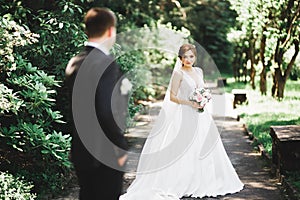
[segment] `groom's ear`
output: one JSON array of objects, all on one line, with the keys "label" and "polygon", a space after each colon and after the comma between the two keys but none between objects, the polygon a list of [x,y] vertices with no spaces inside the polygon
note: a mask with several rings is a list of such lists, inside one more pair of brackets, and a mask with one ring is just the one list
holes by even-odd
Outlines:
[{"label": "groom's ear", "polygon": [[107,30],[108,36],[109,37],[114,37],[116,34],[116,28],[113,26],[112,26]]}]

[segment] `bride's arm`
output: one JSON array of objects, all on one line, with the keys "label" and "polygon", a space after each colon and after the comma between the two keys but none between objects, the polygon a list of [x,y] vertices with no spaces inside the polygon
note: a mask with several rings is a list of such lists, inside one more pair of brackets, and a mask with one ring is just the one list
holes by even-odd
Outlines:
[{"label": "bride's arm", "polygon": [[182,73],[181,73],[177,71],[176,72],[175,70],[174,75],[171,81],[171,85],[170,98],[171,101],[177,103],[177,104],[181,104],[193,106],[193,103],[190,101],[182,99],[179,99],[177,96],[178,90],[180,86],[182,79],[182,75],[183,77]]}]

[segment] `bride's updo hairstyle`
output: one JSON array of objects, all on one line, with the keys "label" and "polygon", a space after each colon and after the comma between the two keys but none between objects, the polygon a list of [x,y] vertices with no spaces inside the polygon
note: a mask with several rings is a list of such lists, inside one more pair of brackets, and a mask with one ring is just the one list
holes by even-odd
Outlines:
[{"label": "bride's updo hairstyle", "polygon": [[191,44],[183,44],[180,48],[178,54],[178,56],[181,60],[183,56],[187,51],[191,50],[197,58],[197,51],[195,46]]}]

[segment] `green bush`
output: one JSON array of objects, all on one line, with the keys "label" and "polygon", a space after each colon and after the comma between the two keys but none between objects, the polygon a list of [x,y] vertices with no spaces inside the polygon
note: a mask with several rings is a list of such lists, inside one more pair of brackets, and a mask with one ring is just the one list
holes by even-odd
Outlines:
[{"label": "green bush", "polygon": [[[87,38],[83,31],[83,14],[93,5],[109,7],[116,12],[118,19],[118,30],[131,30],[154,22],[150,16],[135,11],[131,13],[133,3],[124,4],[130,13],[122,11],[119,3],[82,0],[40,1],[12,1],[0,0],[0,100],[0,119],[1,123],[0,130],[0,158],[1,163],[0,170],[8,170],[12,173],[24,176],[35,185],[34,189],[38,194],[50,192],[54,193],[64,187],[70,174],[71,164],[68,159],[68,153],[70,145],[69,127],[63,123],[68,117],[66,95],[66,89],[63,84],[64,70],[69,59],[79,51]],[[114,53],[123,71],[129,74],[135,88],[130,99],[129,112],[132,118],[141,106],[136,104],[138,99],[145,99],[156,94],[151,83],[156,82],[153,78],[153,64],[160,66],[173,66],[171,59],[163,60],[161,52],[142,49],[127,51],[116,46]],[[156,40],[156,37],[146,38],[141,35],[139,40]]]},{"label": "green bush", "polygon": [[[64,174],[68,174],[70,170],[71,164],[69,160],[69,154],[71,138],[68,134],[63,135],[61,132],[56,131],[56,127],[58,123],[62,123],[60,112],[53,109],[55,105],[55,88],[59,86],[59,82],[54,79],[54,76],[50,76],[30,64],[19,57],[16,61],[17,65],[16,69],[10,75],[10,79],[7,80],[7,85],[17,91],[18,100],[17,103],[23,102],[16,110],[10,110],[16,113],[9,113],[11,116],[8,122],[4,115],[2,118],[2,127],[0,127],[0,137],[9,145],[19,151],[24,152],[28,160],[32,160],[35,164],[35,167],[27,166],[27,170],[33,172],[27,174],[27,178],[36,184],[35,190],[39,192],[49,190],[49,192],[57,191],[63,187],[65,183],[61,177]],[[19,165],[20,170],[25,168]],[[59,171],[62,175],[56,176]]]},{"label": "green bush", "polygon": [[12,15],[8,14],[0,18],[0,33],[1,49],[0,53],[1,57],[0,64],[0,97],[1,101],[0,106],[0,118],[1,124],[0,129],[1,147],[0,152],[1,170],[4,171],[8,170],[12,174],[24,176],[34,184],[34,190],[38,195],[48,193],[55,193],[63,188],[70,177],[71,164],[69,160],[69,154],[71,138],[69,134],[63,134],[58,130],[59,125],[63,123],[61,114],[56,109],[56,91],[60,86],[60,82],[56,80],[56,77],[48,74],[39,68],[34,66],[20,54],[18,50],[22,47],[37,41],[38,35],[34,34],[25,26],[21,26],[12,19]]},{"label": "green bush", "polygon": [[17,113],[17,112],[22,104],[23,102],[23,101],[19,99],[16,95],[16,93],[13,93],[11,89],[7,88],[8,87],[3,84],[0,84],[0,116],[2,113],[2,115],[7,112],[10,112]]},{"label": "green bush", "polygon": [[[39,158],[43,161],[42,165],[47,165],[47,167],[59,166],[60,167],[71,167],[70,163],[68,159],[68,153],[70,149],[70,135],[63,135],[54,131],[50,134],[47,134],[41,126],[36,124],[28,123],[24,122],[20,122],[15,126],[1,128],[0,136],[5,137],[6,142],[14,148],[22,152],[26,153],[31,154],[32,157]],[[36,163],[39,165],[41,163]]]},{"label": "green bush", "polygon": [[31,200],[36,199],[36,195],[30,192],[33,187],[32,183],[25,182],[25,181],[8,173],[4,172],[0,172],[0,189],[1,187],[0,194],[0,199],[5,200]]},{"label": "green bush", "polygon": [[131,97],[129,101],[129,116],[132,117],[140,110],[140,106],[137,106],[135,100],[139,99],[140,95],[145,96],[147,95],[142,91],[141,91],[139,96],[136,95],[136,91],[140,89],[138,88],[145,87],[149,82],[149,75],[148,71],[144,68],[142,66],[145,61],[144,51],[139,50],[124,51],[117,43],[112,50],[112,52],[116,58],[116,62],[120,65],[121,69],[126,75],[130,80],[133,85],[133,87],[132,91],[134,91],[131,95]]},{"label": "green bush", "polygon": [[82,25],[84,12],[82,6],[78,4],[80,0],[76,1],[62,0],[60,1],[53,1],[49,2],[45,1],[37,1],[33,2],[29,1],[21,1],[7,2],[0,5],[0,13],[4,13],[18,23],[29,28],[33,32],[39,35],[39,39],[30,45],[18,47],[16,50],[22,57],[30,61],[34,66],[39,66],[39,69],[43,69],[48,74],[55,75],[58,80],[64,80],[64,70],[69,59],[80,50],[86,38]]}]

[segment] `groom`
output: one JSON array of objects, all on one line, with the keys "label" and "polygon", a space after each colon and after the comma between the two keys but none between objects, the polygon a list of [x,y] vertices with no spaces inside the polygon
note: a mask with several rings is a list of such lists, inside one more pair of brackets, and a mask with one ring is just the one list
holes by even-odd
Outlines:
[{"label": "groom", "polygon": [[[127,159],[126,151],[127,149],[127,143],[123,136],[123,132],[125,125],[126,114],[128,100],[127,91],[121,91],[123,87],[122,74],[119,67],[109,55],[109,51],[115,42],[116,30],[116,18],[113,12],[105,8],[92,8],[87,13],[84,20],[88,41],[81,53],[71,59],[68,64],[66,70],[66,83],[70,92],[70,102],[73,107],[71,124],[73,129],[71,152],[71,159],[74,164],[80,187],[80,200],[98,200],[102,199],[113,200],[117,200],[121,194],[123,174],[122,170]],[[92,97],[95,103],[94,109],[101,129],[104,133],[102,137],[104,141],[99,141],[93,137],[92,128],[82,131],[79,126],[75,118],[74,104],[77,100],[73,93],[76,90],[75,85],[78,81],[78,77],[82,70],[91,71],[91,69],[103,70],[103,72],[96,87],[95,96]],[[89,147],[81,138],[87,138],[87,141],[92,141],[94,150],[92,152]],[[90,98],[85,96],[77,96],[78,99]],[[104,156],[110,160],[98,160]],[[88,79],[81,83],[92,82]],[[95,74],[90,74],[90,77],[95,76]],[[111,142],[106,143],[106,139]],[[117,118],[116,113],[120,115]],[[82,121],[90,119],[83,119]]]}]

